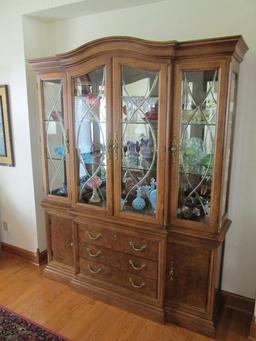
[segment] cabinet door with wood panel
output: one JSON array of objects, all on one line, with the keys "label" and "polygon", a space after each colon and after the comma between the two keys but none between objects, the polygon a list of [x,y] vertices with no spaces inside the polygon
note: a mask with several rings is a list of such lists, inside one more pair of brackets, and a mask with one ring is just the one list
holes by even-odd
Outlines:
[{"label": "cabinet door with wood panel", "polygon": [[209,296],[208,298],[209,286],[209,277],[211,266],[211,251],[206,249],[200,248],[193,245],[190,246],[177,243],[168,243],[167,260],[166,293],[167,302],[168,300],[172,306],[173,303],[180,307],[197,310],[202,312],[206,312],[208,308],[208,304]]},{"label": "cabinet door with wood panel", "polygon": [[73,267],[73,241],[72,220],[64,216],[54,215],[50,214],[52,215],[48,215],[48,229],[49,247],[50,245],[49,252],[49,261],[54,261],[67,266]]}]

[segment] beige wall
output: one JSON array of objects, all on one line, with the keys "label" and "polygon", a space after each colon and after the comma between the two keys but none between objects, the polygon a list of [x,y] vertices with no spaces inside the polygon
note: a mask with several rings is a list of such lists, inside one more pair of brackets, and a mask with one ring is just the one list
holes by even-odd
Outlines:
[{"label": "beige wall", "polygon": [[[41,181],[37,134],[38,126],[33,74],[27,69],[27,75],[29,96],[28,103],[26,97],[26,78],[24,58],[40,56],[67,51],[93,39],[110,35],[127,35],[156,40],[186,40],[236,34],[242,34],[250,48],[241,67],[239,94],[238,117],[236,127],[231,189],[230,212],[233,223],[227,238],[224,264],[223,289],[253,298],[255,293],[256,272],[254,262],[254,252],[256,248],[255,207],[254,209],[256,186],[255,176],[256,164],[256,136],[255,132],[256,118],[254,106],[256,90],[256,42],[255,38],[256,26],[256,0],[217,0],[213,1],[199,0],[172,0],[141,6],[59,21],[46,24],[33,19],[23,18],[24,44],[23,43],[21,14],[27,13],[76,1],[39,1],[35,2],[31,0],[23,1],[23,6],[18,7],[19,0],[4,0],[6,13],[11,9],[13,14],[0,20],[0,37],[5,47],[0,56],[0,65],[1,83],[10,83],[12,108],[14,123],[14,133],[15,153],[18,157],[17,168],[0,168],[1,219],[7,219],[11,230],[8,234],[2,232],[2,240],[32,250],[38,245],[45,246],[42,212],[39,206]],[[17,214],[13,214],[13,207],[17,207]],[[29,102],[30,115],[27,108]]]}]

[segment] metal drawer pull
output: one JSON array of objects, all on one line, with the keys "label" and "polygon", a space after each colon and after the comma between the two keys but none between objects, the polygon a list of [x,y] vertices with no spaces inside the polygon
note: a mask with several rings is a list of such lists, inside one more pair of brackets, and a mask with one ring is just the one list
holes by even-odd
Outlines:
[{"label": "metal drawer pull", "polygon": [[87,252],[88,252],[89,256],[93,257],[97,257],[101,254],[101,250],[99,250],[95,253],[94,253],[88,248],[86,248]]},{"label": "metal drawer pull", "polygon": [[100,238],[101,237],[101,233],[99,233],[95,235],[91,234],[88,230],[86,232],[90,240],[96,240]]},{"label": "metal drawer pull", "polygon": [[133,279],[130,277],[129,276],[129,281],[132,286],[137,289],[140,289],[146,286],[146,284],[147,283],[143,282],[142,283],[138,285],[134,283]]},{"label": "metal drawer pull", "polygon": [[145,244],[143,245],[139,248],[136,247],[132,241],[129,242],[131,243],[129,243],[132,248],[135,252],[140,252],[146,249],[147,247],[147,245]]},{"label": "metal drawer pull", "polygon": [[102,268],[98,268],[97,270],[93,269],[89,263],[88,265],[88,269],[91,273],[96,274],[100,273],[102,270]]},{"label": "metal drawer pull", "polygon": [[173,281],[174,279],[174,263],[172,260],[170,263],[169,277],[170,281]]},{"label": "metal drawer pull", "polygon": [[146,266],[146,264],[144,263],[139,267],[138,267],[134,264],[132,260],[129,260],[129,264],[131,265],[132,269],[136,270],[137,271],[144,269]]}]

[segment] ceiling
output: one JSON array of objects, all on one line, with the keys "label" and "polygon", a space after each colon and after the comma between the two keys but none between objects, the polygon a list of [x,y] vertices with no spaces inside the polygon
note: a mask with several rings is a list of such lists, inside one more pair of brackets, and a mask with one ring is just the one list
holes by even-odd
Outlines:
[{"label": "ceiling", "polygon": [[109,11],[126,8],[139,6],[147,4],[160,2],[164,0],[85,0],[81,1],[67,5],[57,7],[45,10],[29,13],[28,16],[39,20],[52,22],[51,21],[67,19],[82,16]]}]

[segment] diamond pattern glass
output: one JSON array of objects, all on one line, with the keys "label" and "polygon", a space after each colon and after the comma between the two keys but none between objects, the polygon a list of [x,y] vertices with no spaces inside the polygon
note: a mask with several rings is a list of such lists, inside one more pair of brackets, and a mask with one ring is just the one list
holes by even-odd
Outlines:
[{"label": "diamond pattern glass", "polygon": [[75,119],[76,143],[78,183],[78,202],[101,207],[106,207],[107,194],[106,189],[107,152],[106,143],[106,113],[105,90],[105,69],[101,68],[94,71],[78,77],[74,77],[74,103]]},{"label": "diamond pattern glass", "polygon": [[179,183],[178,206],[177,214],[178,218],[207,222],[210,216],[212,187],[212,173],[214,161],[215,132],[218,90],[218,70],[212,70],[210,71],[189,71],[183,72],[181,113],[180,124],[180,141],[179,164]]},{"label": "diamond pattern glass", "polygon": [[48,169],[48,193],[53,195],[67,197],[68,195],[66,169],[66,156],[67,148],[65,143],[66,137],[66,133],[64,123],[63,98],[63,85],[61,80],[48,80],[43,82],[44,113],[46,144],[47,155],[46,153]]},{"label": "diamond pattern glass", "polygon": [[159,73],[155,72],[147,71],[126,66],[122,66],[121,73],[122,78],[121,89],[122,96],[121,103],[122,108],[121,121],[121,128],[122,136],[121,140],[122,150],[121,175],[121,209],[124,211],[129,211],[140,214],[151,215],[156,215],[157,195],[157,140],[158,118],[158,101]]}]

